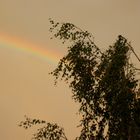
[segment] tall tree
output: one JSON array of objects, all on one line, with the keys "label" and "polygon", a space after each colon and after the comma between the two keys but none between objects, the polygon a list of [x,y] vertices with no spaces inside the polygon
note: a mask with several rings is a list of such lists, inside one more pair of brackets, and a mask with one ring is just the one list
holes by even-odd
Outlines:
[{"label": "tall tree", "polygon": [[69,40],[68,47],[68,52],[60,61],[57,67],[51,74],[56,77],[55,82],[57,83],[58,78],[64,79],[69,85],[72,90],[72,96],[75,101],[80,103],[79,113],[81,114],[82,118],[80,122],[81,130],[80,136],[75,139],[79,140],[129,140],[140,139],[139,132],[140,134],[140,102],[137,96],[138,88],[137,84],[138,82],[135,78],[136,72],[136,68],[129,62],[130,52],[134,52],[130,44],[125,38],[119,35],[115,43],[111,46],[103,53],[94,43],[93,37],[88,31],[84,31],[74,25],[70,23],[56,23],[52,20],[50,20],[52,26],[49,30],[54,33],[54,37],[59,38],[64,43]]}]

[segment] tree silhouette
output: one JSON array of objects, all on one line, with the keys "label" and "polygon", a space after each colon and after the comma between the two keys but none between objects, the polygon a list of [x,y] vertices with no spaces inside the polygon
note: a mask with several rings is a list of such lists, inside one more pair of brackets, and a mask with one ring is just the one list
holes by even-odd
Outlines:
[{"label": "tree silhouette", "polygon": [[36,130],[38,131],[34,134],[33,135],[32,139],[37,140],[67,140],[67,137],[65,136],[64,129],[56,124],[54,123],[55,124],[51,123],[47,123],[46,121],[37,119],[32,119],[26,116],[25,117],[25,121],[21,121],[19,125],[19,126],[24,128],[27,129],[33,126],[38,124],[42,124],[44,126]]},{"label": "tree silhouette", "polygon": [[[56,85],[59,78],[66,81],[69,85],[72,90],[72,96],[74,100],[80,104],[79,113],[81,114],[82,118],[80,122],[81,131],[80,136],[75,139],[77,140],[131,140],[140,139],[140,102],[137,96],[138,90],[138,80],[136,80],[136,69],[133,64],[129,62],[131,52],[135,54],[138,59],[138,57],[129,42],[123,36],[119,35],[115,43],[111,46],[104,52],[103,52],[95,45],[93,36],[87,31],[82,30],[74,25],[70,23],[56,23],[50,19],[50,23],[52,24],[50,31],[54,33],[54,37],[60,39],[64,43],[68,40],[68,53],[62,58],[58,64],[57,68],[51,73],[55,78],[55,83]],[[37,139],[35,136],[34,139],[39,140],[61,140],[62,138],[67,139],[64,133],[63,129],[55,124],[58,133],[56,133],[55,129],[51,129],[51,133],[47,131],[49,130],[47,126],[44,131],[45,137],[42,135]],[[50,134],[57,136],[58,137],[49,137]],[[56,135],[61,131],[62,132],[60,136]],[[24,126],[24,122],[22,122],[20,126]],[[49,125],[52,127],[54,126],[51,124]],[[37,135],[38,133],[34,134]]]}]

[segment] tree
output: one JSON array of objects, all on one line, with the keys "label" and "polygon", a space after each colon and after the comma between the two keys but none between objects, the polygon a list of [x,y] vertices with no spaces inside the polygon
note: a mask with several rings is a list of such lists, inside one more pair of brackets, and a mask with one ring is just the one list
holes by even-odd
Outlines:
[{"label": "tree", "polygon": [[38,131],[34,134],[33,135],[32,139],[37,140],[67,140],[67,137],[65,136],[64,129],[56,124],[57,123],[52,124],[54,123],[47,123],[46,121],[37,119],[32,119],[26,116],[25,117],[25,121],[21,121],[19,125],[19,126],[24,128],[27,129],[35,125],[40,124],[44,126],[36,130]]},{"label": "tree", "polygon": [[[70,23],[56,23],[50,19],[52,26],[49,30],[54,33],[54,37],[59,38],[64,43],[69,40],[68,47],[68,53],[60,61],[56,69],[51,73],[55,78],[55,85],[59,78],[64,79],[69,85],[72,90],[72,96],[75,101],[80,103],[79,113],[81,114],[82,118],[80,122],[81,130],[81,135],[75,139],[77,140],[129,140],[140,139],[140,102],[136,95],[137,95],[138,91],[138,80],[136,80],[136,69],[133,64],[130,63],[129,60],[131,52],[135,54],[138,57],[130,44],[123,36],[119,35],[115,43],[111,46],[104,52],[103,52],[95,45],[92,34],[91,35],[88,31],[84,31],[74,25]],[[62,138],[58,137],[58,140]]]}]

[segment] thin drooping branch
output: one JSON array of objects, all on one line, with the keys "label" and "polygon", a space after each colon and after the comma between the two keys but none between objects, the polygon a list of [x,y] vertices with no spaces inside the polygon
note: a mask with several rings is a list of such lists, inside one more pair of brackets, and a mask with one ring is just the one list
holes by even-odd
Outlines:
[{"label": "thin drooping branch", "polygon": [[[99,52],[103,55],[103,54],[99,48],[95,45],[94,41],[91,40],[89,36],[87,36],[88,40],[92,43],[90,44],[93,44],[96,49],[98,49]],[[80,30],[82,32],[87,32],[78,27],[74,25],[76,29]],[[92,40],[94,38],[92,34],[90,32],[90,36],[92,37]]]}]

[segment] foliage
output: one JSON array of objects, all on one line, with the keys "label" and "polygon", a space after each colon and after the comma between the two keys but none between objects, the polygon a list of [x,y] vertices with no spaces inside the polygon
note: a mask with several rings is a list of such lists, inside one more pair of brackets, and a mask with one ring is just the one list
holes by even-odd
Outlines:
[{"label": "foliage", "polygon": [[38,140],[67,140],[67,139],[64,132],[63,128],[62,128],[56,124],[50,123],[45,122],[47,121],[36,119],[32,119],[25,116],[25,121],[21,121],[19,125],[19,126],[24,128],[27,129],[33,126],[34,125],[41,124],[44,126],[40,128],[39,128],[35,134],[33,134],[33,138],[31,139]]},{"label": "foliage", "polygon": [[82,118],[80,122],[81,130],[80,136],[75,139],[79,140],[129,140],[140,139],[139,132],[140,134],[140,102],[136,95],[138,91],[137,81],[135,78],[136,72],[134,66],[129,61],[130,53],[134,51],[131,46],[125,38],[120,35],[114,44],[108,48],[105,52],[101,52],[101,51],[95,44],[92,35],[88,31],[84,31],[74,25],[70,23],[56,23],[50,19],[52,26],[49,30],[54,33],[54,37],[59,38],[64,43],[69,40],[68,52],[60,61],[57,67],[51,74],[56,77],[55,84],[59,78],[65,80],[69,85],[72,90],[72,96],[75,101],[80,103],[79,113],[81,114]]}]

